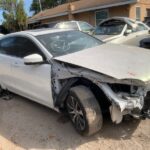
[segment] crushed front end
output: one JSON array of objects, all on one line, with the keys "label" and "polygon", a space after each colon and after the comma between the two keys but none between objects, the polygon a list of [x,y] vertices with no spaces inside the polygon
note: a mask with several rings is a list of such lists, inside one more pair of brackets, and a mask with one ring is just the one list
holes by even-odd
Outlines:
[{"label": "crushed front end", "polygon": [[[99,87],[100,91],[101,89],[105,95],[109,101],[110,101],[111,105],[109,109],[110,110],[111,118],[113,122],[119,124],[122,120],[124,115],[130,115],[134,117],[135,118],[150,118],[150,83],[145,83],[144,81],[135,79],[118,79],[87,69],[80,67],[68,64],[62,63],[54,63],[56,64],[52,67],[52,71],[54,75],[52,79],[55,81],[53,84],[54,93],[58,94],[64,88],[62,88],[65,84],[67,82],[71,80],[68,80],[73,78],[75,82],[79,80],[80,78],[85,79],[92,82],[94,84]],[[56,100],[56,103],[61,103],[62,99],[62,95],[59,100]],[[71,87],[71,81],[69,85],[68,87]]]},{"label": "crushed front end", "polygon": [[114,84],[98,83],[99,87],[103,90],[106,95],[111,102],[112,104],[109,109],[110,111],[112,121],[117,124],[121,122],[122,120],[124,115],[130,115],[134,117],[135,118],[141,119],[142,118],[150,118],[150,92],[147,92],[147,89],[144,87],[140,86],[136,86],[120,84]]}]

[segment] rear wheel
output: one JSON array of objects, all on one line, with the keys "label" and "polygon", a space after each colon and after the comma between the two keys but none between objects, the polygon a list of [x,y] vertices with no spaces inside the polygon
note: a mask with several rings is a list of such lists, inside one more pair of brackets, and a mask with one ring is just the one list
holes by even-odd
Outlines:
[{"label": "rear wheel", "polygon": [[66,106],[68,114],[75,128],[78,132],[80,134],[85,136],[89,136],[97,132],[101,129],[103,121],[103,119],[101,111],[99,104],[96,99],[92,92],[86,87],[84,86],[79,86],[71,88],[67,99],[66,102]]}]

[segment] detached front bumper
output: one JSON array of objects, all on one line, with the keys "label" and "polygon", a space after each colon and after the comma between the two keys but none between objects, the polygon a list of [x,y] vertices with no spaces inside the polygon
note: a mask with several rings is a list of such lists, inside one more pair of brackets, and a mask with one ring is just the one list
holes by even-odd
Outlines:
[{"label": "detached front bumper", "polygon": [[121,92],[116,93],[112,90],[108,84],[104,83],[99,83],[99,86],[103,91],[111,102],[113,104],[110,107],[110,112],[112,121],[118,124],[119,123],[122,121],[123,117],[123,116],[128,114],[133,116],[135,118],[150,118],[150,93],[145,99],[144,96],[144,92],[140,94],[142,96],[132,95],[127,93]]}]

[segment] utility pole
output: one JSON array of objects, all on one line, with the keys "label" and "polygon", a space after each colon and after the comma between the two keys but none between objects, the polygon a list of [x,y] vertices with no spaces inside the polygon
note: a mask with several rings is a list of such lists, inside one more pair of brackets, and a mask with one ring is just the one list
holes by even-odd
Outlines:
[{"label": "utility pole", "polygon": [[71,20],[69,21],[74,20],[74,17],[72,13],[72,8],[71,1],[73,0],[68,0],[68,20]]},{"label": "utility pole", "polygon": [[42,10],[41,0],[39,0],[40,10],[41,12]]}]

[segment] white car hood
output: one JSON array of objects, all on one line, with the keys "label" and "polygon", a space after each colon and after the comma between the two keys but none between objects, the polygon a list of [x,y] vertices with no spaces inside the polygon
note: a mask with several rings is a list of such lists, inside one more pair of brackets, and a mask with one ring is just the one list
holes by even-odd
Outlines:
[{"label": "white car hood", "polygon": [[64,62],[78,66],[82,67],[101,73],[112,77],[118,79],[136,79],[145,82],[150,80],[150,51],[145,49],[135,47],[113,44],[102,44],[102,45],[92,48],[77,52],[54,58],[56,60]]}]

